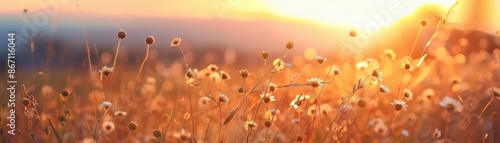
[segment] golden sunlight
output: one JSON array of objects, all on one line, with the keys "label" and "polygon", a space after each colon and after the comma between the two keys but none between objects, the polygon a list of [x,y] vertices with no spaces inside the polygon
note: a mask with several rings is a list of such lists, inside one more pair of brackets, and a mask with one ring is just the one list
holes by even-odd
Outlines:
[{"label": "golden sunlight", "polygon": [[456,1],[452,0],[421,0],[417,1],[413,0],[369,0],[371,1],[363,0],[317,0],[313,1],[291,0],[269,0],[265,2],[276,12],[284,16],[300,18],[322,22],[329,24],[336,24],[347,25],[356,27],[365,26],[359,24],[364,24],[368,21],[374,20],[379,22],[381,26],[386,26],[390,25],[402,17],[410,15],[419,7],[426,4],[434,4],[443,8],[443,11],[451,6]]}]

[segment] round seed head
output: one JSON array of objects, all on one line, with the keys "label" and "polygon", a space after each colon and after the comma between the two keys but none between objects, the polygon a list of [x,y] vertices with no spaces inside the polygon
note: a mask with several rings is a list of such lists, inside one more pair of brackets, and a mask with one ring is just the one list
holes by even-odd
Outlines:
[{"label": "round seed head", "polygon": [[270,85],[269,87],[269,91],[272,92],[276,91],[276,87],[277,89],[276,85]]},{"label": "round seed head", "polygon": [[112,103],[108,101],[104,101],[103,103],[102,101],[102,104],[105,109],[109,109],[112,105]]},{"label": "round seed head", "polygon": [[357,35],[357,31],[355,30],[351,30],[349,34],[349,36],[354,37],[358,36]]},{"label": "round seed head", "polygon": [[334,71],[333,70],[334,75],[339,75],[341,72],[337,66],[335,66],[333,67]]},{"label": "round seed head", "polygon": [[294,43],[291,41],[290,41],[286,44],[286,48],[289,49],[293,49],[294,47]]},{"label": "round seed head", "polygon": [[145,43],[149,45],[150,45],[154,44],[155,40],[153,36],[147,36],[145,39]]},{"label": "round seed head", "polygon": [[298,137],[297,135],[296,141],[302,142],[303,141],[303,137],[299,135]]},{"label": "round seed head", "polygon": [[359,101],[358,99],[357,105],[360,107],[365,107],[367,103],[364,99],[360,99]]},{"label": "round seed head", "polygon": [[397,105],[394,105],[395,110],[399,111],[400,110],[404,107],[403,106],[399,104],[395,104]]},{"label": "round seed head", "polygon": [[66,121],[66,117],[62,115],[61,114],[58,118],[58,120],[62,122]]},{"label": "round seed head", "polygon": [[244,91],[245,90],[241,87],[240,87],[237,89],[238,93],[243,93]]},{"label": "round seed head", "polygon": [[68,115],[72,112],[71,111],[69,108],[66,108],[64,111],[65,114]]},{"label": "round seed head", "polygon": [[119,39],[123,39],[126,38],[127,35],[125,31],[123,29],[119,31],[117,35]]},{"label": "round seed head", "polygon": [[264,60],[267,60],[269,57],[269,52],[267,51],[262,51],[261,55]]},{"label": "round seed head", "polygon": [[157,138],[160,138],[161,136],[161,131],[159,129],[155,129],[153,132],[153,136]]},{"label": "round seed head", "polygon": [[137,129],[138,125],[138,124],[133,121],[131,121],[130,123],[129,121],[128,128],[129,130],[133,131]]},{"label": "round seed head", "polygon": [[66,90],[63,90],[61,93],[62,98],[63,97],[67,97],[69,94],[70,93]]},{"label": "round seed head", "polygon": [[271,121],[265,121],[264,125],[267,127],[270,127],[272,125]]},{"label": "round seed head", "polygon": [[114,115],[115,113],[115,116],[122,117],[127,115],[127,112],[125,111],[115,111]]},{"label": "round seed head", "polygon": [[30,105],[30,100],[27,98],[23,98],[22,102],[23,106],[27,107],[28,106]]},{"label": "round seed head", "polygon": [[269,96],[265,96],[263,100],[265,104],[266,103],[267,104],[268,103],[272,100],[271,99]]},{"label": "round seed head", "polygon": [[428,20],[424,19],[420,21],[421,26],[426,26],[427,22],[427,21]]}]

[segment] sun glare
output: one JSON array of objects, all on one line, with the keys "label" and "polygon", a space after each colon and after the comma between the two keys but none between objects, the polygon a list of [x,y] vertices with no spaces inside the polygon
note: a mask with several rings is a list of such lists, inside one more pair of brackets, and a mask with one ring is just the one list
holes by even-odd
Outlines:
[{"label": "sun glare", "polygon": [[334,24],[347,25],[357,27],[369,21],[377,20],[383,18],[381,25],[386,26],[390,25],[402,17],[407,16],[414,12],[419,7],[426,4],[435,4],[447,8],[451,6],[455,1],[453,0],[421,0],[417,1],[413,0],[316,0],[312,1],[294,0],[267,0],[266,3],[277,13],[283,16],[312,20],[322,22],[328,24]]}]

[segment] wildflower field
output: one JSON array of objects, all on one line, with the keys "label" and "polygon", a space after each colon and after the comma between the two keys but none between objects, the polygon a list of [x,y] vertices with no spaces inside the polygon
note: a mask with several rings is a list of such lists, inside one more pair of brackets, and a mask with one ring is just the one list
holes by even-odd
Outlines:
[{"label": "wildflower field", "polygon": [[[85,25],[85,15],[77,15],[82,24],[74,35],[81,36],[78,42],[57,41],[70,46],[40,46],[43,41],[37,39],[36,33],[31,33],[26,44],[18,44],[16,58],[19,62],[15,65],[16,83],[9,76],[12,68],[9,57],[5,57],[6,68],[2,72],[0,85],[8,90],[0,90],[2,105],[0,109],[1,143],[74,143],[141,143],[145,142],[164,143],[272,143],[309,142],[352,143],[356,142],[437,143],[453,142],[466,143],[500,143],[500,120],[498,114],[500,107],[500,32],[493,36],[493,42],[483,39],[478,42],[463,38],[451,47],[446,45],[454,34],[447,30],[447,14],[435,19],[420,19],[410,25],[419,28],[398,29],[407,31],[395,37],[412,37],[403,43],[404,48],[376,47],[356,48],[348,43],[360,37],[360,30],[353,28],[334,34],[344,38],[334,40],[330,47],[299,47],[309,43],[297,43],[295,38],[280,42],[280,47],[263,46],[255,49],[213,48],[189,46],[192,38],[174,36],[170,39],[153,35],[137,38],[125,28],[117,28],[110,39],[116,41],[103,46],[93,43],[95,39],[87,33],[94,30]],[[430,35],[422,38],[425,29],[433,29]],[[217,33],[206,33],[206,37],[217,36]],[[154,32],[154,29],[147,29],[145,33]],[[2,56],[8,54],[4,48]]]}]

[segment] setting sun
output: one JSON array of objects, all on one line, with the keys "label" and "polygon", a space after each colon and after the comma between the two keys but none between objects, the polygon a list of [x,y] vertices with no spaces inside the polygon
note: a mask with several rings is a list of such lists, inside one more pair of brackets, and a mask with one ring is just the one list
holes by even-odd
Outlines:
[{"label": "setting sun", "polygon": [[375,20],[378,18],[384,18],[380,24],[383,26],[387,26],[393,23],[400,18],[411,14],[419,7],[426,4],[434,4],[440,6],[443,11],[451,6],[456,1],[450,0],[421,0],[417,1],[413,0],[316,0],[312,1],[294,0],[270,0],[265,1],[274,11],[288,17],[302,18],[322,22],[329,24],[339,24],[357,27],[361,26],[368,21]]}]

